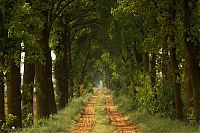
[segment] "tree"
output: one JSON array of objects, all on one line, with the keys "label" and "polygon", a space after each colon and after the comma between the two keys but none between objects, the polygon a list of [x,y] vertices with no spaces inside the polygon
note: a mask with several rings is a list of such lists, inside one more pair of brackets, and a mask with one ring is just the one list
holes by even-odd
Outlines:
[{"label": "tree", "polygon": [[[198,41],[195,37],[192,32],[192,23],[195,18],[193,16],[194,13],[196,8],[197,8],[197,1],[183,0],[184,17],[183,22],[184,33],[183,31],[184,38],[185,56],[185,79],[186,93],[187,97],[186,99],[187,105],[187,109],[188,113],[195,113],[195,118],[198,123],[200,119],[200,101],[198,97],[199,97],[200,93],[199,89],[200,87],[200,81],[199,83],[200,77],[199,60],[198,56],[199,52],[199,48],[200,47],[196,46],[195,41]],[[194,110],[192,108],[193,106]]]},{"label": "tree", "polygon": [[9,49],[9,51],[13,51],[13,53],[11,53],[9,59],[8,57],[9,62],[8,64],[9,68],[7,74],[7,82],[8,80],[7,89],[7,98],[8,114],[11,114],[16,117],[16,120],[10,125],[17,127],[22,127],[22,121],[21,104],[21,82],[20,65],[20,58],[21,60],[20,53],[21,52],[20,49],[21,49],[20,42],[15,40],[17,38],[12,38],[10,37],[8,42],[10,47],[12,46],[13,47]]},{"label": "tree", "polygon": [[0,126],[2,126],[5,121],[5,111],[4,96],[4,86],[5,82],[4,77],[5,61],[4,54],[5,56],[5,47],[6,43],[5,45],[7,38],[7,29],[5,27],[5,19],[3,9],[3,7],[0,7],[0,108],[1,106],[0,111]]}]

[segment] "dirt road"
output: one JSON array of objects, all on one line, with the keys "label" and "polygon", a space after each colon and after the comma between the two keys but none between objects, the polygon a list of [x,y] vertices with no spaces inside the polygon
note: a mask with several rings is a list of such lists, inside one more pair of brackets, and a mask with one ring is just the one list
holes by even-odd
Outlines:
[{"label": "dirt road", "polygon": [[115,106],[113,102],[112,97],[109,93],[109,90],[107,89],[103,90],[97,90],[91,99],[85,106],[85,107],[82,112],[81,116],[77,122],[76,126],[73,130],[72,133],[138,133],[137,129],[134,126],[134,125],[129,122],[128,117],[125,116],[121,113],[117,111],[117,107]]}]

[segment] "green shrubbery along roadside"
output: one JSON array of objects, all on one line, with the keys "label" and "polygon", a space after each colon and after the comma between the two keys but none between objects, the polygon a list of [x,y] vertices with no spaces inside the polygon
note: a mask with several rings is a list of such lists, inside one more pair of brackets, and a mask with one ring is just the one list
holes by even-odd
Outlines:
[{"label": "green shrubbery along roadside", "polygon": [[91,96],[91,94],[86,94],[85,96],[75,99],[72,100],[65,109],[59,112],[55,115],[50,117],[50,119],[41,119],[35,120],[35,123],[33,127],[31,128],[27,128],[22,130],[24,131],[18,131],[21,133],[53,133],[57,132],[61,133],[63,132],[67,133],[71,131],[71,130],[75,125],[75,120],[79,118],[77,117],[80,117],[80,113],[82,108],[83,108],[84,104]]},{"label": "green shrubbery along roadside", "polygon": [[116,97],[113,93],[113,97],[114,101],[118,107],[119,112],[120,111],[129,117],[130,121],[135,124],[139,131],[143,133],[184,133],[198,133],[200,132],[200,128],[197,126],[192,126],[187,123],[182,122],[168,118],[161,117],[160,115],[152,115],[143,110],[140,109],[134,110],[131,109],[131,101],[125,95],[117,96]]}]

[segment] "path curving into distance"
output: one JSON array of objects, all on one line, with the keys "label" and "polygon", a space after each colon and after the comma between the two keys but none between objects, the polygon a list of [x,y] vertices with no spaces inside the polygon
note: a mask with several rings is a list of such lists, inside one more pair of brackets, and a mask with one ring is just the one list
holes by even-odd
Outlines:
[{"label": "path curving into distance", "polygon": [[[107,117],[105,116],[108,115],[110,126],[114,126],[115,127],[114,131],[112,131],[114,133],[138,133],[137,129],[129,122],[128,117],[124,116],[123,115],[123,114],[117,111],[117,107],[114,105],[112,97],[107,89],[105,89],[100,91],[98,90],[97,90],[89,102],[86,104],[82,114],[81,115],[81,116],[77,122],[76,127],[73,129],[72,133],[91,133],[95,132],[96,133],[96,129],[98,129],[98,124],[94,122],[96,122],[98,121],[94,119],[97,118],[94,116],[98,116]],[[97,101],[99,102],[103,96],[103,98],[106,101],[102,103],[106,104],[100,106],[104,106],[104,107],[107,113],[108,114],[104,115],[103,116],[97,113],[101,113],[99,111],[95,111],[95,107],[97,107]],[[111,133],[111,131],[111,130],[104,130],[102,132],[100,128],[103,126],[101,126],[100,125],[98,133]],[[95,130],[92,129],[95,127]],[[101,93],[99,92],[104,91]],[[106,128],[108,128],[107,126]],[[106,123],[105,124],[106,126]]]}]

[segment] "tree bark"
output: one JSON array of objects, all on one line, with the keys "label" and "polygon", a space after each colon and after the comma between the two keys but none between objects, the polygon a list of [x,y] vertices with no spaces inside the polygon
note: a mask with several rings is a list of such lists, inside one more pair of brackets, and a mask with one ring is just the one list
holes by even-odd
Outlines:
[{"label": "tree bark", "polygon": [[51,59],[51,54],[49,46],[49,37],[50,31],[49,31],[47,23],[46,24],[42,33],[41,34],[41,38],[39,39],[39,43],[42,51],[43,53],[44,58],[42,60],[38,60],[35,67],[36,67],[35,70],[36,73],[35,78],[36,84],[38,85],[37,89],[36,102],[37,108],[36,110],[38,119],[39,118],[48,118],[50,113],[50,90],[49,86],[51,81],[51,77],[49,77],[49,66],[47,65],[50,65],[49,56],[49,54]]},{"label": "tree bark", "polygon": [[184,119],[183,118],[183,104],[181,98],[181,86],[179,82],[180,77],[181,79],[179,72],[178,64],[178,60],[176,58],[176,49],[177,48],[174,47],[170,48],[170,58],[172,70],[173,82],[173,87],[175,99],[176,113],[176,118],[180,120]]},{"label": "tree bark", "polygon": [[170,26],[172,27],[171,30],[171,36],[170,34],[169,39],[171,43],[169,53],[170,51],[170,61],[172,73],[172,77],[173,87],[175,99],[176,115],[176,119],[182,120],[183,118],[183,105],[181,97],[181,85],[179,81],[180,77],[181,79],[179,71],[178,62],[176,54],[176,50],[175,37],[175,25],[176,14],[176,10],[177,0],[171,0],[172,3],[170,11]]},{"label": "tree bark", "polygon": [[62,73],[63,69],[62,63],[60,59],[59,58],[56,62],[55,67],[55,72],[56,86],[56,90],[58,97],[58,108],[60,109],[64,109],[66,104],[65,99],[65,91],[63,85],[63,71]]},{"label": "tree bark", "polygon": [[69,94],[68,95],[69,91],[68,88],[69,90],[69,53],[70,49],[69,51],[70,39],[70,34],[68,26],[68,24],[65,24],[64,28],[63,39],[64,50],[63,61],[62,60],[64,70],[63,71],[64,76],[63,80],[63,84],[65,91],[65,100],[66,104],[68,104]]},{"label": "tree bark", "polygon": [[70,97],[72,100],[73,96],[73,92],[74,94],[73,89],[74,85],[73,84],[72,73],[71,72],[72,66],[71,53],[71,43],[69,43],[69,64],[68,68],[69,78],[69,87]]},{"label": "tree bark", "polygon": [[200,98],[199,100],[200,93],[200,72],[198,55],[199,53],[197,46],[196,48],[195,45],[190,38],[191,37],[189,34],[191,29],[192,17],[193,8],[194,10],[197,4],[197,1],[195,1],[183,0],[184,10],[184,20],[183,24],[184,28],[184,37],[185,55],[185,81],[187,97],[186,101],[187,103],[187,109],[189,114],[191,110],[190,106],[191,107],[193,106],[190,101],[193,99],[194,107],[195,118],[198,123],[200,119]]},{"label": "tree bark", "polygon": [[[0,128],[3,124],[4,122],[5,124],[5,111],[4,96],[4,75],[2,71],[0,73],[0,108],[1,106],[0,111]],[[2,58],[1,57],[0,55],[0,63],[0,67],[2,67],[1,63],[2,63],[1,59],[4,59]]]},{"label": "tree bark", "polygon": [[[21,105],[21,79],[20,68],[20,64],[17,64],[14,59],[14,57],[13,57],[8,61],[10,62],[9,65],[8,79],[7,96],[7,100],[8,114],[13,114],[11,115],[16,116],[17,119],[12,122],[9,126],[13,126],[17,128],[21,128],[22,126],[22,122]],[[20,60],[20,53],[19,55],[18,54]]]},{"label": "tree bark", "polygon": [[69,75],[69,47],[70,43],[69,32],[67,24],[65,24],[63,33],[61,33],[60,42],[57,47],[57,54],[61,57],[58,57],[56,67],[55,65],[56,71],[56,75],[57,87],[57,91],[59,104],[59,108],[62,109],[65,107],[68,102],[68,97],[69,99],[68,93]]},{"label": "tree bark", "polygon": [[7,37],[7,30],[5,29],[3,13],[0,10],[0,128],[3,124],[4,122],[5,124],[5,110],[4,95],[5,88],[4,87],[4,77],[3,68],[5,67],[4,65],[5,57],[4,59],[5,51],[5,43],[7,39],[8,35]]},{"label": "tree bark", "polygon": [[69,48],[65,47],[63,60],[62,63],[63,61],[63,66],[64,70],[63,71],[64,75],[63,80],[63,84],[65,91],[65,103],[68,104],[68,98],[69,98],[68,94],[69,90],[68,92],[69,77],[69,75],[68,71],[69,73],[68,68],[68,50],[67,49]]},{"label": "tree bark", "polygon": [[38,61],[36,64],[36,74],[35,78],[36,82],[39,86],[38,92],[36,97],[37,105],[37,117],[42,118],[48,118],[49,116],[49,114],[53,114],[57,113],[56,105],[52,79],[52,64],[51,51],[49,47],[49,43],[50,27],[49,29],[47,22],[41,35],[41,37],[39,43],[41,47],[44,57],[45,58],[41,61]]}]

